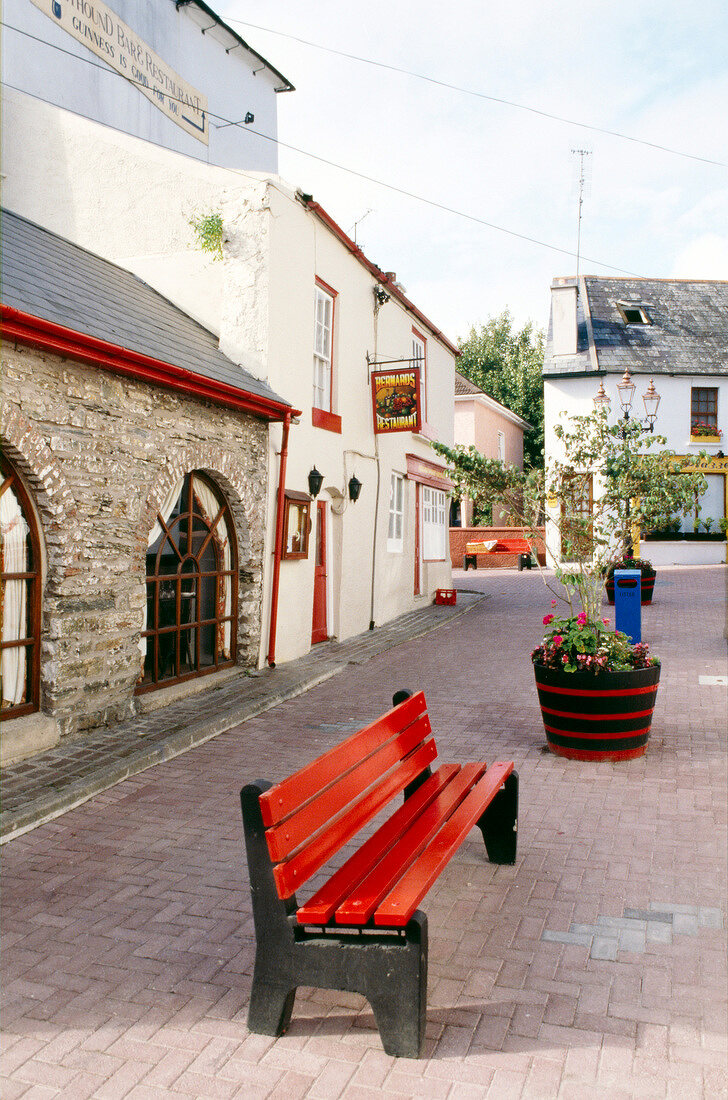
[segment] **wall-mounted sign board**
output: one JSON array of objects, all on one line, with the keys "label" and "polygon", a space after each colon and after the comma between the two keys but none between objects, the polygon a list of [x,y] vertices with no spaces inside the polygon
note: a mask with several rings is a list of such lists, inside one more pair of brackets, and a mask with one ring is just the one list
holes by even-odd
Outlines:
[{"label": "wall-mounted sign board", "polygon": [[209,129],[207,115],[207,98],[175,72],[137,34],[100,0],[32,0],[33,4],[76,40],[81,43],[137,87],[158,109],[189,134],[205,144],[209,144]]},{"label": "wall-mounted sign board", "polygon": [[408,431],[418,432],[421,426],[420,411],[420,379],[419,370],[405,369],[371,372],[374,433],[388,433]]}]

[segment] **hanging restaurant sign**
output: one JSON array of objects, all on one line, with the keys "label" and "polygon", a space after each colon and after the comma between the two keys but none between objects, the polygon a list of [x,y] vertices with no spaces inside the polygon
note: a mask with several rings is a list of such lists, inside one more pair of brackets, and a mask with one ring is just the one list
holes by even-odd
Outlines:
[{"label": "hanging restaurant sign", "polygon": [[403,369],[371,372],[374,433],[390,433],[408,431],[419,431],[421,426],[420,413],[420,379],[419,370]]},{"label": "hanging restaurant sign", "polygon": [[189,84],[164,62],[137,34],[100,0],[32,0],[33,4],[52,19],[55,23],[108,64],[114,70],[130,80],[158,109],[189,134],[205,144],[209,144],[209,130],[207,116],[207,98]]}]

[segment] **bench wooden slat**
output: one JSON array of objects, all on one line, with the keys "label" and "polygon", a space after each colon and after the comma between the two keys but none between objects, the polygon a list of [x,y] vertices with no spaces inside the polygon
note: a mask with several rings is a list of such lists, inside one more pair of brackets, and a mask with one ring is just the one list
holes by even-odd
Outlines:
[{"label": "bench wooden slat", "polygon": [[275,825],[319,793],[325,787],[337,779],[361,759],[401,731],[418,717],[427,713],[424,693],[420,691],[339,745],[334,747],[317,759],[265,792],[260,798],[260,802],[263,824],[267,827]]},{"label": "bench wooden slat", "polygon": [[[402,833],[458,772],[460,764],[443,765],[416,790],[398,809],[332,876],[307,902],[298,909],[297,918],[299,924],[326,924],[332,917],[336,909],[387,852]],[[423,765],[413,757],[410,771],[413,778],[421,772]]]},{"label": "bench wooden slat", "polygon": [[[281,823],[266,830],[266,839],[273,862],[280,862],[288,857],[335,818],[347,807],[359,797],[362,792],[385,777],[390,768],[402,760],[431,734],[430,718],[424,714],[396,737],[377,747],[375,751],[359,760],[349,771]],[[352,831],[356,832],[360,826],[356,826]]]},{"label": "bench wooden slat", "polygon": [[341,848],[346,841],[373,818],[385,804],[436,758],[437,752],[434,740],[429,739],[397,768],[393,769],[385,781],[368,792],[350,807],[346,815],[333,821],[329,829],[323,830],[295,855],[274,867],[273,873],[279,897],[288,898],[298,889],[333,855]]},{"label": "bench wooden slat", "polygon": [[473,784],[485,770],[487,765],[474,763],[463,766],[448,784],[403,834],[387,855],[367,876],[335,912],[336,924],[365,925],[374,911],[401,876],[403,872],[419,854],[461,802]]},{"label": "bench wooden slat", "polygon": [[376,910],[374,914],[374,923],[379,926],[404,926],[445,865],[460,845],[467,834],[480,818],[513,769],[513,762],[493,764],[452,814],[434,839],[419,856]]}]

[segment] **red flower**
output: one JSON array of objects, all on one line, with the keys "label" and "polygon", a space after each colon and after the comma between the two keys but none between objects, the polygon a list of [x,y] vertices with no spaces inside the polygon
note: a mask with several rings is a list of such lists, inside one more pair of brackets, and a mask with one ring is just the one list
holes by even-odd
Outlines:
[{"label": "red flower", "polygon": [[547,625],[551,623],[551,622],[554,618],[554,614],[547,614],[543,619],[543,625]]}]

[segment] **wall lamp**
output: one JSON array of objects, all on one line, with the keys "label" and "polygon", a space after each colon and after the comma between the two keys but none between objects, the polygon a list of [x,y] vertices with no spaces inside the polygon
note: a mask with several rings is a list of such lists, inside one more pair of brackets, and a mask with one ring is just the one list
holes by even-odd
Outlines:
[{"label": "wall lamp", "polygon": [[373,289],[375,299],[375,303],[379,306],[386,304],[390,299],[390,295],[380,286],[375,286]]},{"label": "wall lamp", "polygon": [[349,499],[353,502],[356,502],[359,497],[362,486],[362,483],[354,476],[352,476],[348,484]]},{"label": "wall lamp", "polygon": [[313,498],[317,497],[321,489],[323,481],[323,476],[314,465],[308,475],[308,484],[310,493]]}]

